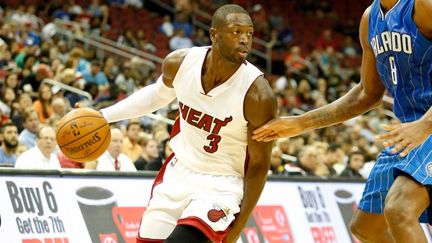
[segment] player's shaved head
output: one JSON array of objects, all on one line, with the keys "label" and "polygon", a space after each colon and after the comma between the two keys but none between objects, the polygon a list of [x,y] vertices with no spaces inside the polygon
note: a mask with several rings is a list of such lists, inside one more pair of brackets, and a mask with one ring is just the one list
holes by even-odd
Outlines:
[{"label": "player's shaved head", "polygon": [[248,15],[250,14],[242,7],[236,4],[226,4],[228,5],[224,5],[217,9],[214,14],[212,20],[211,27],[216,27],[226,24],[226,19],[229,14],[233,14],[240,13]]}]

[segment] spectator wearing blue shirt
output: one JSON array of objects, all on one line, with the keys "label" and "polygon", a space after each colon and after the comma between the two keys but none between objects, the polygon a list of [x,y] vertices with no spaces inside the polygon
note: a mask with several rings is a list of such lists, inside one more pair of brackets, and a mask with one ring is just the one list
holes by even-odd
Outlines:
[{"label": "spectator wearing blue shirt", "polygon": [[7,122],[0,127],[0,134],[1,134],[3,138],[3,142],[0,148],[0,167],[3,166],[11,166],[15,164],[16,160],[16,150],[18,146],[18,130],[16,126],[16,125],[11,122]]},{"label": "spectator wearing blue shirt", "polygon": [[91,68],[90,72],[87,72],[83,73],[83,78],[85,79],[86,83],[91,84],[89,83],[97,84],[99,90],[104,91],[108,90],[109,86],[108,80],[106,76],[101,70],[101,63],[95,60],[91,62]]},{"label": "spectator wearing blue shirt", "polygon": [[187,17],[188,16],[181,12],[177,13],[175,21],[173,23],[174,30],[176,31],[180,29],[183,29],[186,36],[189,37],[193,35],[194,33],[194,29],[190,22],[188,22]]},{"label": "spectator wearing blue shirt", "polygon": [[23,116],[23,125],[25,129],[19,134],[18,140],[20,144],[23,144],[29,148],[35,147],[37,134],[39,130],[39,126],[40,124],[37,113],[34,109],[33,107],[30,107],[25,109]]}]

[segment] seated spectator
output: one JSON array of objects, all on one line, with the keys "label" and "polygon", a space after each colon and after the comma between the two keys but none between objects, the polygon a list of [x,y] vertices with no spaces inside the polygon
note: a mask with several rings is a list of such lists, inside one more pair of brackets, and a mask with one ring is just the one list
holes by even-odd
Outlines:
[{"label": "seated spectator", "polygon": [[317,157],[318,151],[316,147],[312,145],[307,145],[302,148],[299,153],[298,157],[298,161],[299,165],[303,170],[305,175],[320,176],[328,176],[329,172],[327,167],[320,159],[322,158]]},{"label": "seated spectator", "polygon": [[335,37],[334,39],[333,33],[331,29],[325,29],[322,33],[322,34],[318,39],[316,42],[315,47],[322,50],[326,50],[329,47],[333,48],[336,51],[340,50],[339,49],[339,43],[337,39]]},{"label": "seated spectator", "polygon": [[174,27],[171,21],[171,19],[170,15],[165,15],[163,18],[163,22],[159,28],[161,32],[165,34],[167,37],[171,37],[174,33]]},{"label": "seated spectator", "polygon": [[101,70],[101,64],[96,60],[95,60],[91,62],[91,71],[89,72],[85,72],[83,73],[83,77],[87,84],[88,83],[97,84],[99,89],[104,91],[108,90],[109,86],[108,80],[106,76]]},{"label": "seated spectator", "polygon": [[70,108],[70,104],[69,106],[67,99],[63,97],[54,97],[52,100],[52,104],[51,104],[53,112],[51,116],[47,122],[50,126],[55,127],[56,123],[69,112]]},{"label": "seated spectator", "polygon": [[181,12],[177,12],[175,21],[173,22],[174,30],[176,31],[180,29],[183,29],[184,31],[184,35],[188,37],[192,36],[193,34],[194,29],[192,25],[188,20],[188,15],[185,15],[187,14]]},{"label": "seated spectator", "polygon": [[129,62],[125,62],[122,67],[123,71],[119,73],[115,79],[115,84],[119,86],[125,87],[127,94],[132,94],[136,89],[136,82],[134,78],[134,73],[132,69],[132,64]]},{"label": "seated spectator", "polygon": [[140,155],[142,151],[142,148],[138,142],[139,142],[140,137],[139,137],[141,129],[139,121],[135,120],[130,120],[126,128],[126,135],[123,141],[123,150],[124,154],[128,156],[131,161],[136,161]]},{"label": "seated spectator", "polygon": [[18,74],[17,72],[11,72],[6,76],[5,83],[5,88],[10,88],[14,90],[17,95],[16,91],[17,92],[19,90],[18,83],[19,85]]},{"label": "seated spectator", "polygon": [[285,58],[284,63],[285,63],[285,67],[292,72],[299,74],[306,71],[308,67],[308,65],[307,61],[303,58],[301,54],[301,50],[300,46],[295,46],[291,47],[290,52]]},{"label": "seated spectator", "polygon": [[2,92],[0,102],[0,108],[3,112],[6,115],[10,117],[12,114],[13,106],[16,95],[14,90],[10,88],[5,88]]},{"label": "seated spectator", "polygon": [[123,153],[123,135],[121,131],[117,128],[111,128],[111,140],[108,148],[106,152],[101,155],[97,160],[97,165],[96,170],[105,171],[135,171],[137,170],[134,165],[132,161]]},{"label": "seated spectator", "polygon": [[51,102],[52,102],[52,97],[51,86],[47,84],[43,84],[39,87],[38,94],[38,98],[33,103],[33,107],[37,113],[38,114],[38,118],[41,123],[45,123],[47,119],[49,119],[53,113],[53,110]]},{"label": "seated spectator", "polygon": [[326,160],[324,161],[327,167],[328,167],[330,177],[331,176],[337,176],[341,171],[341,165],[342,167],[342,171],[344,166],[345,168],[344,160],[345,154],[341,146],[337,144],[330,144],[327,150],[326,155]]},{"label": "seated spectator", "polygon": [[0,133],[3,139],[3,141],[0,148],[0,167],[3,166],[10,166],[15,164],[17,156],[16,154],[16,150],[18,146],[18,130],[15,124],[11,123],[12,122],[7,122],[0,127]]},{"label": "seated spectator", "polygon": [[24,130],[23,121],[23,115],[26,108],[32,107],[32,100],[29,94],[27,93],[21,93],[18,98],[18,104],[14,113],[11,119],[18,129],[19,134],[20,133]]},{"label": "seated spectator", "polygon": [[145,140],[141,140],[142,151],[140,157],[135,161],[135,165],[138,170],[144,170],[157,171],[161,168],[162,164],[159,157],[158,148],[156,140],[152,139],[148,139],[147,141]]},{"label": "seated spectator", "polygon": [[269,174],[274,175],[284,175],[286,172],[283,164],[282,155],[281,149],[279,147],[275,146],[272,150],[270,167],[269,172]]},{"label": "seated spectator", "polygon": [[202,28],[198,28],[196,34],[195,38],[194,38],[193,42],[195,46],[206,46],[211,44],[209,43],[211,43],[209,38],[206,34],[204,30]]},{"label": "seated spectator", "polygon": [[17,159],[15,166],[15,168],[30,169],[60,169],[61,167],[59,161],[57,157],[54,153],[57,145],[56,140],[55,130],[51,127],[46,126],[41,128],[37,134],[36,145],[20,155]]},{"label": "seated spectator", "polygon": [[48,65],[44,64],[40,64],[34,67],[33,66],[32,71],[34,70],[34,72],[30,73],[28,76],[24,77],[21,83],[20,87],[24,92],[28,92],[32,94],[38,91],[41,84],[43,80],[47,78],[51,78],[53,75],[53,73]]},{"label": "seated spectator", "polygon": [[193,47],[193,43],[191,39],[189,37],[185,36],[185,33],[183,29],[178,29],[177,28],[176,33],[169,41],[169,46],[171,51],[172,51],[184,48],[189,48]]},{"label": "seated spectator", "polygon": [[73,168],[80,169],[84,168],[84,163],[77,162],[72,160],[67,157],[60,151],[57,155],[57,157],[59,161],[61,168]]},{"label": "seated spectator", "polygon": [[343,170],[339,177],[345,177],[362,178],[362,176],[360,173],[360,171],[363,167],[365,163],[365,155],[360,151],[354,151],[349,154],[349,156],[347,166],[344,171]]},{"label": "seated spectator", "polygon": [[23,123],[24,129],[19,135],[18,139],[20,144],[23,144],[29,148],[33,148],[35,146],[36,142],[37,135],[39,131],[39,127],[40,123],[36,112],[33,107],[29,107],[27,108],[26,108],[23,114]]}]

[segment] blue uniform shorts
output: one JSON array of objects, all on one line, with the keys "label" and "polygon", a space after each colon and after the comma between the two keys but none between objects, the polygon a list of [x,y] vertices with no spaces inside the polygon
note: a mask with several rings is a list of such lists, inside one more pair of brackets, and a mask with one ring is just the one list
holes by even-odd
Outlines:
[{"label": "blue uniform shorts", "polygon": [[[409,175],[418,182],[426,186],[428,185],[432,185],[432,137],[429,137],[423,144],[414,149],[404,158],[390,152],[391,148],[385,148],[378,157],[377,161],[366,183],[362,197],[359,204],[359,209],[365,212],[382,214],[384,211],[385,199],[388,192],[395,179],[398,175],[405,174]],[[419,220],[423,223],[432,223],[432,207],[429,207],[421,216]]]}]

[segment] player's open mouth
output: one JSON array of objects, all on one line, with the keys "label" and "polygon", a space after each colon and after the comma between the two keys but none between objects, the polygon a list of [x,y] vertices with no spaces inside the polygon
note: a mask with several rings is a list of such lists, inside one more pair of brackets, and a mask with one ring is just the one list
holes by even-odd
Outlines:
[{"label": "player's open mouth", "polygon": [[246,58],[248,54],[248,51],[238,51],[238,52],[242,57]]}]

